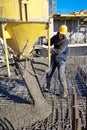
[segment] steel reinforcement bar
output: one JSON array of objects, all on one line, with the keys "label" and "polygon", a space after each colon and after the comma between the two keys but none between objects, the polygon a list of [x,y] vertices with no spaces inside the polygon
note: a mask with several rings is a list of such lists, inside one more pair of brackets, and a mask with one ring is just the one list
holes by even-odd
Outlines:
[{"label": "steel reinforcement bar", "polygon": [[72,130],[81,130],[81,118],[79,117],[77,105],[76,100],[77,97],[76,96],[75,88],[73,88],[72,91]]}]

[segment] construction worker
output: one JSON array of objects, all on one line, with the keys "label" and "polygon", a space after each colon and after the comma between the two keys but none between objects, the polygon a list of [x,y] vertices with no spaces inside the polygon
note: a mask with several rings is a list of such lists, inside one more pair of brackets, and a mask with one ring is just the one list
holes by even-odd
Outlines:
[{"label": "construction worker", "polygon": [[60,84],[62,88],[62,95],[63,97],[67,97],[68,93],[67,88],[66,76],[65,75],[66,61],[68,53],[68,44],[69,42],[65,35],[67,34],[67,26],[65,25],[61,25],[59,28],[59,29],[56,35],[53,36],[50,40],[50,45],[54,45],[54,47],[55,48],[51,49],[52,56],[51,54],[51,63],[49,72],[47,72],[46,77],[46,81],[47,85],[45,89],[47,91],[51,90],[50,89],[50,85],[51,79],[56,68],[57,66],[58,72],[58,78],[60,82]]}]

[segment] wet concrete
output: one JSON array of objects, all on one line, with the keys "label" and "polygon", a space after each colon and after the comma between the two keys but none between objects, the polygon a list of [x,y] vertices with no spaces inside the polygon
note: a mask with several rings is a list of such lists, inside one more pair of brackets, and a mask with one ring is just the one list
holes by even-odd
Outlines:
[{"label": "wet concrete", "polygon": [[[27,129],[32,130],[32,124],[42,121],[38,113],[38,110],[34,107],[31,96],[29,93],[28,89],[24,80],[22,76],[19,80],[3,78],[0,78],[0,125],[1,123],[0,128],[1,130],[5,129],[6,130],[21,130],[25,128],[27,130]],[[85,115],[85,110],[82,109],[85,109],[85,98],[83,91],[87,91],[86,90],[86,87],[84,83],[82,82],[81,82],[77,84],[78,80],[77,71],[77,66],[80,64],[86,64],[87,59],[83,57],[74,57],[72,58],[68,58],[67,62],[66,73],[68,88],[68,98],[70,99],[69,102],[69,107],[71,104],[71,100],[72,88],[73,86],[76,87],[77,95],[78,99],[78,104],[80,107],[80,111],[81,109],[84,117]],[[54,101],[55,107],[60,109],[60,113],[62,113],[62,111],[60,105],[60,100],[58,96],[56,95],[59,93],[61,93],[61,88],[59,82],[57,78],[57,72],[56,70],[52,79],[51,88],[51,93],[47,93],[43,92],[45,98],[50,105],[52,105],[52,101]],[[47,68],[47,58],[35,58],[34,60],[34,64],[35,70],[41,86],[41,88],[45,87],[46,83],[45,78],[46,74],[45,71]],[[1,74],[6,74],[6,67],[5,67],[1,69]],[[64,103],[65,109],[64,111],[66,112],[67,105],[65,100]],[[11,66],[11,71],[13,71],[12,74],[15,75],[13,66]],[[59,115],[59,120],[61,120],[61,115]],[[83,90],[81,88],[83,85]],[[84,120],[85,116],[83,119],[83,123],[84,121]],[[35,82],[32,83],[35,84]],[[85,123],[82,124],[85,125]],[[79,105],[80,103],[81,105]],[[83,103],[84,105],[82,105]],[[45,109],[44,111],[46,111]]]}]

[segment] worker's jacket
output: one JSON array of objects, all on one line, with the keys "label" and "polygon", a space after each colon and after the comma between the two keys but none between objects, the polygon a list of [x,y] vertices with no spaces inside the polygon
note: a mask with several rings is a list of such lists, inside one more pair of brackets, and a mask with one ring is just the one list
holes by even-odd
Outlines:
[{"label": "worker's jacket", "polygon": [[66,61],[68,53],[68,43],[69,43],[68,39],[64,36],[63,40],[59,40],[58,35],[58,33],[52,37],[50,41],[50,44],[53,45],[54,45],[54,47],[51,51],[52,53],[52,57],[50,58],[54,59],[57,58],[55,59],[59,61],[62,60]]}]

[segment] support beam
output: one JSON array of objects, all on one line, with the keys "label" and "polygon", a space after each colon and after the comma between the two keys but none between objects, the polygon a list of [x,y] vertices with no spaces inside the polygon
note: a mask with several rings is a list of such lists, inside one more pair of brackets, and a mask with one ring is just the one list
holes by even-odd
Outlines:
[{"label": "support beam", "polygon": [[9,63],[8,52],[6,40],[5,30],[4,27],[6,25],[2,24],[1,26],[2,28],[2,32],[4,44],[5,54],[6,58],[6,62],[8,74],[8,78],[9,77],[11,76]]},{"label": "support beam", "polygon": [[50,68],[50,23],[48,23],[48,65]]}]

